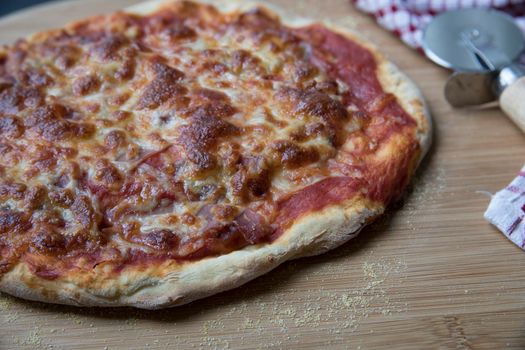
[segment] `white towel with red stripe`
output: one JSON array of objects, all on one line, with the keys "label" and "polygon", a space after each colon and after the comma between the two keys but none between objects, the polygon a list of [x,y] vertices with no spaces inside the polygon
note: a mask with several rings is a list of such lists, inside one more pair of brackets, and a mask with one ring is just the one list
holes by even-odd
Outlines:
[{"label": "white towel with red stripe", "polygon": [[[513,17],[525,33],[525,1],[521,0],[351,0],[357,8],[373,16],[379,24],[399,37],[406,44],[421,51],[421,44],[424,29],[436,14],[450,10],[475,7],[480,8],[493,8],[504,12]],[[525,165],[518,176],[512,181],[510,185],[493,195],[488,208],[484,215],[487,220],[498,228],[504,235],[521,248],[525,250]],[[520,61],[525,64],[525,54],[521,54]]]},{"label": "white towel with red stripe", "polygon": [[505,188],[493,195],[488,208],[484,215],[487,220],[494,225],[510,240],[523,249],[525,249],[525,165],[521,170],[516,178]]}]

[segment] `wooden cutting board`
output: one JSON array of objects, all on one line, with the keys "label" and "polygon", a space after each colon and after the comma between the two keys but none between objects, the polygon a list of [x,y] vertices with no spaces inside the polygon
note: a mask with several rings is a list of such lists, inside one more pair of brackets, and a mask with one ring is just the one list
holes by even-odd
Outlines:
[{"label": "wooden cutting board", "polygon": [[[496,192],[511,180],[525,161],[525,137],[499,110],[459,111],[451,109],[444,100],[442,92],[447,72],[406,47],[396,38],[376,26],[372,19],[357,12],[347,0],[274,0],[277,4],[293,9],[300,15],[331,20],[359,31],[377,45],[419,84],[429,104],[435,123],[434,147],[423,164],[404,203],[389,211],[384,219],[363,231],[359,238],[335,251],[321,256],[287,263],[268,274],[240,288],[175,309],[152,312],[129,309],[83,309],[26,302],[2,295],[0,301],[0,348],[55,349],[154,349],[244,348],[453,349],[525,349],[525,254],[482,218],[489,199],[478,191]],[[137,2],[125,0],[58,1],[0,19],[0,43],[7,43],[35,31],[55,27],[85,16],[104,13]]]}]

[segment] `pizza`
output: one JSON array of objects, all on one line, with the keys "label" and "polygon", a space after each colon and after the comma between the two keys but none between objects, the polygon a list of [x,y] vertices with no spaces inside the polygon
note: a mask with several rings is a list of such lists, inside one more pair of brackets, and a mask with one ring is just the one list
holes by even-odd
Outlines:
[{"label": "pizza", "polygon": [[0,290],[25,299],[84,306],[130,306],[152,309],[178,305],[238,286],[291,259],[314,255],[333,249],[356,236],[361,228],[383,213],[388,205],[399,198],[429,146],[432,124],[417,87],[371,45],[341,26],[296,17],[269,5],[238,1],[155,1],[143,3],[113,14],[89,18],[55,30],[38,33],[0,49]]}]

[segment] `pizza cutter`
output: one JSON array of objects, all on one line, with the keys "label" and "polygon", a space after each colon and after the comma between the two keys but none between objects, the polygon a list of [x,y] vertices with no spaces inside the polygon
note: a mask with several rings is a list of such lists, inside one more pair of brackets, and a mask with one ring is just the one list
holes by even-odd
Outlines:
[{"label": "pizza cutter", "polygon": [[450,104],[455,107],[463,107],[483,105],[490,102],[498,100],[502,110],[525,132],[525,67],[516,61],[525,46],[525,40],[522,32],[510,16],[498,11],[489,9],[462,9],[443,13],[435,17],[426,28],[423,35],[423,48],[426,55],[437,64],[456,71],[448,78],[445,87],[445,97]]}]

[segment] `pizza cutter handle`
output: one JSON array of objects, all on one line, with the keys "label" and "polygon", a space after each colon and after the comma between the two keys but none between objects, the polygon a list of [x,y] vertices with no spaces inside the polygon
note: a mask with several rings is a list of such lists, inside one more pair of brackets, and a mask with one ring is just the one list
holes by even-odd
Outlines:
[{"label": "pizza cutter handle", "polygon": [[511,63],[500,70],[491,84],[492,90],[499,98],[500,107],[515,123],[524,133],[525,131],[525,66],[518,63]]},{"label": "pizza cutter handle", "polygon": [[522,76],[512,83],[511,85],[504,89],[499,98],[500,107],[514,122],[524,133],[525,131],[525,76]]}]

